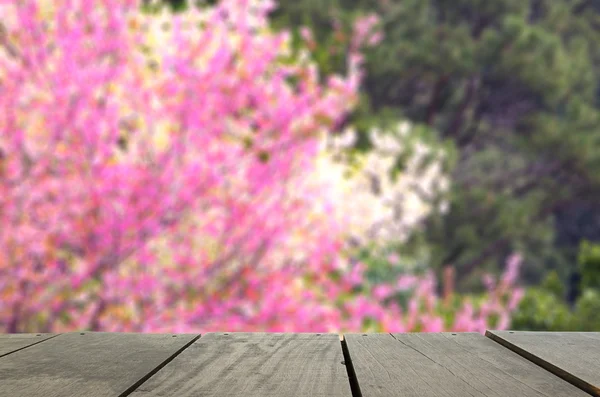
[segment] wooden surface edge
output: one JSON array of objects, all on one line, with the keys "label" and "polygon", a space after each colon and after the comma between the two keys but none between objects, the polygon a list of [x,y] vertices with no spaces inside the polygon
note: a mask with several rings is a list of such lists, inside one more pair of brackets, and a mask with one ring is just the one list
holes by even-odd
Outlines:
[{"label": "wooden surface edge", "polygon": [[31,347],[41,343],[62,335],[62,333],[56,333],[58,334],[51,335],[35,342],[30,344],[8,352],[3,354],[0,354],[0,358],[7,356],[20,351]]},{"label": "wooden surface edge", "polygon": [[157,373],[190,346],[200,338],[203,334],[197,334],[196,336],[161,363],[131,386],[118,396],[121,397],[126,397],[132,393],[144,383]]},{"label": "wooden surface edge", "polygon": [[595,397],[600,397],[600,389],[580,378],[554,365],[518,346],[504,339],[500,336],[493,333],[494,332],[486,329],[485,336],[506,348],[516,353],[535,364],[568,382],[582,390]]},{"label": "wooden surface edge", "polygon": [[[151,377],[132,392],[131,396],[221,396],[329,396],[352,397],[339,338],[338,333],[289,333],[211,332],[203,335],[156,374]],[[322,357],[317,356],[318,352],[324,352]]]}]

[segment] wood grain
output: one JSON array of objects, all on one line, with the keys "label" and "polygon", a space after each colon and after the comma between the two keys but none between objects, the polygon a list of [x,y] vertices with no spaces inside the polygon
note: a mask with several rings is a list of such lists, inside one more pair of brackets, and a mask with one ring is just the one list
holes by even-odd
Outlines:
[{"label": "wood grain", "polygon": [[344,336],[362,396],[367,397],[373,396],[434,397],[493,396],[582,397],[587,396],[584,392],[507,349],[476,333],[437,333],[415,334],[349,334]]},{"label": "wood grain", "polygon": [[39,397],[54,397],[87,396],[92,397],[109,396],[113,397],[121,395],[144,380],[187,345],[191,343],[198,335],[147,334],[86,332],[62,334],[43,342],[0,358],[0,396]]},{"label": "wood grain", "polygon": [[58,334],[45,333],[31,334],[25,333],[20,334],[0,334],[0,357],[2,357],[28,347],[49,339],[57,335]]},{"label": "wood grain", "polygon": [[600,396],[600,333],[584,332],[537,332],[515,331],[487,331],[486,336],[519,354],[594,396]]},{"label": "wood grain", "polygon": [[338,334],[233,333],[210,333],[203,336],[147,381],[138,387],[131,395],[136,397],[165,396],[200,396],[257,397],[270,396],[285,397],[292,396],[296,397],[309,396],[319,397],[352,396],[339,338]]}]

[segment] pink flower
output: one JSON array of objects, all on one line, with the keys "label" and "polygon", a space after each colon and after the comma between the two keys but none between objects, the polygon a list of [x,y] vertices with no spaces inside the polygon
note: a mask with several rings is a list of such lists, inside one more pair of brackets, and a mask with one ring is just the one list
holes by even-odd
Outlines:
[{"label": "pink flower", "polygon": [[390,255],[387,258],[390,263],[395,264],[393,265],[399,264],[400,259],[398,255],[399,254],[394,253]]},{"label": "pink flower", "polygon": [[[378,329],[410,331],[421,325],[430,331],[443,330],[433,276],[405,275],[387,285],[369,282],[363,262],[346,268],[342,250],[348,219],[315,215],[316,206],[327,216],[337,209],[326,184],[308,184],[318,153],[317,133],[343,118],[353,107],[361,81],[363,56],[357,50],[359,44],[377,42],[382,36],[373,30],[379,19],[373,14],[357,22],[346,76],[335,76],[322,85],[315,62],[282,64],[286,34],[269,33],[267,13],[275,4],[266,0],[225,0],[203,14],[191,11],[173,17],[173,32],[162,34],[155,16],[139,12],[139,2],[73,0],[68,7],[50,2],[56,14],[50,19],[35,11],[43,2],[27,0],[2,4],[2,13],[18,16],[4,20],[8,33],[22,32],[14,44],[30,67],[25,67],[5,53],[0,58],[3,94],[0,98],[0,131],[9,131],[0,138],[5,158],[0,160],[0,283],[0,320],[5,332],[26,332],[42,325],[55,332],[93,327],[97,330],[159,332],[201,332],[207,330],[325,331],[344,330],[358,331],[368,323]],[[502,326],[522,295],[514,286],[517,265],[510,264],[500,287],[490,284],[490,303],[480,311],[463,307],[454,326],[480,330],[491,314],[501,313]],[[395,291],[413,289],[406,312],[397,302],[385,302]],[[514,292],[508,307],[502,306],[497,295]],[[292,90],[289,76],[297,81]]]}]

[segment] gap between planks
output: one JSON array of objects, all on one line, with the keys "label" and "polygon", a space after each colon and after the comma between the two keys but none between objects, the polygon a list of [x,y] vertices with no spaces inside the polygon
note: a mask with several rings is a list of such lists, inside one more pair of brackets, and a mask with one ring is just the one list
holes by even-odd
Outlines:
[{"label": "gap between planks", "polygon": [[[21,347],[3,354],[0,354],[0,358],[7,356],[36,345],[54,338],[61,335],[61,333],[59,333],[42,339],[38,341]],[[42,334],[38,333],[37,336],[42,336]]]},{"label": "gap between planks", "polygon": [[350,354],[345,340],[343,334],[340,334],[341,345],[345,364],[351,389],[352,397],[362,397],[362,395],[356,374],[354,368]]},{"label": "gap between planks", "polygon": [[486,330],[485,336],[504,347],[523,357],[533,363],[584,391],[585,392],[595,397],[600,397],[600,389],[582,379],[543,359],[512,343],[493,333],[488,330]]},{"label": "gap between planks", "polygon": [[164,361],[143,377],[134,384],[129,388],[119,395],[118,397],[124,397],[128,396],[136,390],[140,386],[173,360],[202,336],[203,335],[199,334]]}]

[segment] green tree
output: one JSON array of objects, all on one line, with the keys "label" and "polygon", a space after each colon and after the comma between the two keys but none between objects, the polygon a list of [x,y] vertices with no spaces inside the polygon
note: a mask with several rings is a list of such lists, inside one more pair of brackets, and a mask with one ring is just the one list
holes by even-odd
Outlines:
[{"label": "green tree", "polygon": [[600,290],[600,245],[583,242],[581,248],[579,256],[579,269],[582,279],[581,284],[583,289],[596,289]]},{"label": "green tree", "polygon": [[550,272],[542,284],[538,287],[529,288],[512,318],[512,328],[520,330],[547,331],[600,331],[600,265],[600,245],[584,242],[581,246],[579,253],[579,271],[581,275],[581,283],[575,287],[583,291],[572,306],[566,300],[566,288],[555,272]]},{"label": "green tree", "polygon": [[[318,42],[327,48],[335,34],[332,16],[347,26],[356,15],[375,11],[381,16],[385,38],[379,46],[368,53],[364,103],[353,119],[374,121],[380,116],[405,117],[436,133],[440,141],[450,141],[458,149],[450,213],[431,218],[424,237],[432,247],[431,264],[438,269],[451,262],[462,276],[458,287],[473,287],[481,271],[498,269],[507,254],[518,249],[525,254],[524,276],[528,282],[538,282],[549,268],[556,268],[563,281],[569,275],[569,263],[574,263],[581,234],[572,241],[556,241],[562,229],[569,226],[569,219],[561,215],[597,199],[600,195],[598,146],[600,139],[598,103],[599,17],[596,2],[568,0],[500,0],[492,2],[480,0],[412,0],[308,1],[282,0],[274,19],[284,25],[308,25],[317,31]],[[322,65],[329,58],[321,54]]]},{"label": "green tree", "polygon": [[[565,331],[570,330],[574,325],[573,321],[574,317],[564,299],[563,292],[564,288],[561,283],[556,272],[551,272],[544,281],[541,286],[529,288],[520,304],[518,309],[513,315],[511,328],[518,330],[545,331]],[[558,290],[556,287],[557,281],[559,285]]]}]

